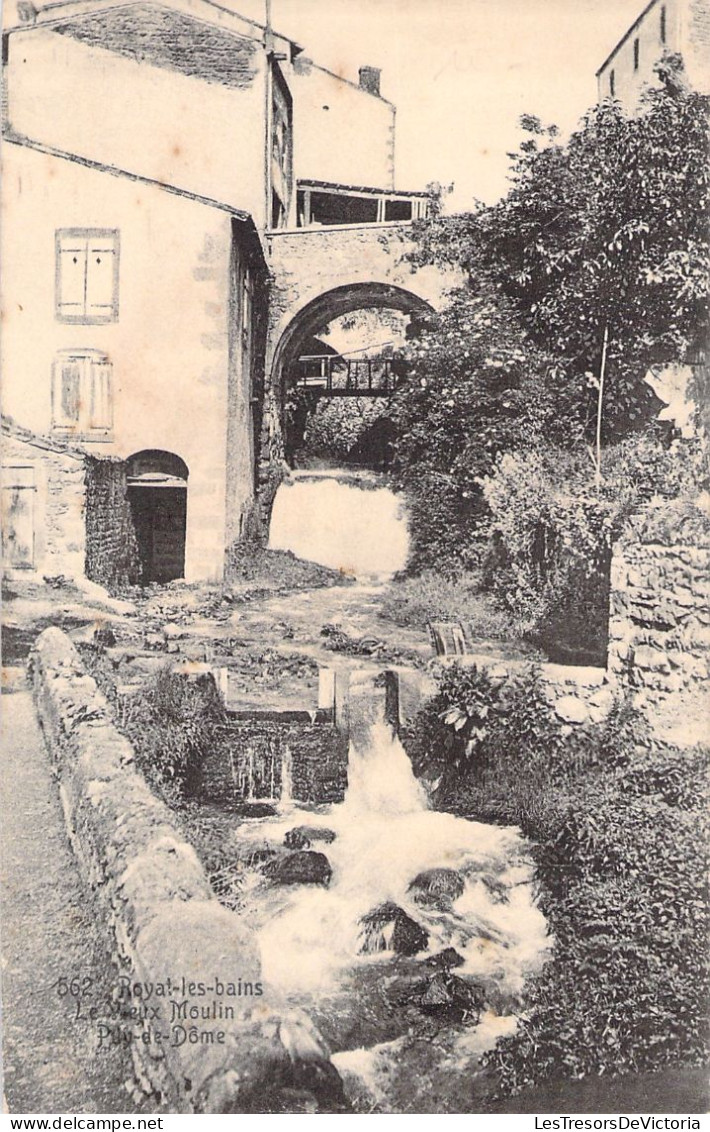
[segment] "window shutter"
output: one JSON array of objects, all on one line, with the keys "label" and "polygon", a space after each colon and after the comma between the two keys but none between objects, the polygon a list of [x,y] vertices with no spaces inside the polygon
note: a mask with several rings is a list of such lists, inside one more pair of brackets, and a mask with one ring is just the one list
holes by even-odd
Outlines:
[{"label": "window shutter", "polygon": [[56,362],[53,386],[53,422],[55,426],[76,428],[79,422],[81,403],[81,383],[83,365],[81,359],[67,359]]},{"label": "window shutter", "polygon": [[117,273],[118,261],[116,241],[115,237],[107,238],[93,238],[88,242],[87,267],[86,314],[89,319],[114,319],[117,315]]},{"label": "window shutter", "polygon": [[83,317],[85,310],[87,263],[87,242],[71,234],[67,235],[59,234],[57,240],[57,313],[62,317],[76,319]]},{"label": "window shutter", "polygon": [[56,317],[63,321],[92,324],[115,321],[118,317],[118,290],[119,234],[118,230],[88,229],[61,229],[56,232]]},{"label": "window shutter", "polygon": [[107,360],[98,360],[90,362],[90,408],[88,424],[90,429],[110,430],[113,426],[112,381],[112,364]]}]

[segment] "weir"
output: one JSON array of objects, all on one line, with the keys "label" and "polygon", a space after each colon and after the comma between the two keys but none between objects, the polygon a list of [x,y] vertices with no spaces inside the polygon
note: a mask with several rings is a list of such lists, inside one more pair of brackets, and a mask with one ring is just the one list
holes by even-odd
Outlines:
[{"label": "weir", "polygon": [[[348,783],[344,802],[330,806],[282,808],[278,817],[243,822],[235,838],[282,855],[290,830],[307,828],[317,855],[326,857],[333,874],[329,884],[255,885],[249,894],[246,912],[257,925],[265,982],[289,1000],[317,1013],[327,1009],[336,1057],[356,1072],[352,1041],[338,1023],[361,1012],[363,995],[367,997],[369,1056],[385,1056],[378,1043],[398,1025],[381,989],[407,974],[403,994],[426,1006],[426,995],[445,994],[456,993],[480,1004],[469,1021],[466,1040],[477,1055],[515,1027],[514,1007],[526,979],[541,966],[549,945],[545,920],[534,901],[531,862],[519,831],[471,821],[431,809],[423,783],[416,778],[408,755],[386,719],[387,692],[383,675],[371,670],[351,672]],[[432,975],[441,955],[457,969],[453,980],[449,970]],[[411,1014],[402,1011],[402,1041],[411,1023]]]},{"label": "weir", "polygon": [[330,469],[326,471],[294,471],[278,489],[274,502],[270,529],[269,548],[276,550],[287,550],[302,558],[336,569],[356,578],[385,580],[405,567],[409,551],[409,532],[402,499],[386,485],[384,479],[375,472],[346,469]]}]

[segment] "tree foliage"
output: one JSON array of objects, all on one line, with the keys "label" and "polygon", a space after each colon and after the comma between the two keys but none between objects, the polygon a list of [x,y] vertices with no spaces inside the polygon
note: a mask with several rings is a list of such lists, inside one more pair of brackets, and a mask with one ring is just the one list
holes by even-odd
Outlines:
[{"label": "tree foliage", "polygon": [[[439,217],[418,226],[417,262],[455,263],[466,271],[468,282],[445,310],[417,327],[409,347],[410,375],[395,397],[402,479],[412,498],[416,565],[476,559],[475,540],[486,512],[478,484],[502,454],[549,442],[569,450],[591,447],[600,406],[603,444],[614,443],[645,425],[659,407],[644,379],[650,365],[698,360],[708,335],[709,248],[707,222],[710,200],[707,148],[708,98],[686,88],[679,59],[668,58],[660,70],[661,85],[647,92],[638,116],[627,118],[618,103],[607,101],[591,110],[566,144],[531,115],[520,120],[527,136],[513,159],[510,191],[497,205],[454,217]],[[602,390],[600,382],[605,337],[607,341]]]},{"label": "tree foliage", "polygon": [[588,427],[594,415],[604,331],[609,331],[604,419],[606,441],[625,434],[639,422],[653,397],[643,378],[651,364],[696,360],[708,338],[710,170],[708,164],[708,98],[685,87],[679,59],[669,57],[660,70],[661,86],[646,91],[639,116],[627,117],[618,103],[609,100],[590,110],[566,145],[559,142],[555,128],[544,129],[537,119],[527,115],[520,121],[527,135],[513,161],[510,192],[498,204],[469,215],[438,220],[421,230],[420,258],[455,260],[475,280],[482,271],[496,282],[518,312],[536,344],[552,355],[563,369],[569,397],[565,410],[575,407],[580,422]]}]

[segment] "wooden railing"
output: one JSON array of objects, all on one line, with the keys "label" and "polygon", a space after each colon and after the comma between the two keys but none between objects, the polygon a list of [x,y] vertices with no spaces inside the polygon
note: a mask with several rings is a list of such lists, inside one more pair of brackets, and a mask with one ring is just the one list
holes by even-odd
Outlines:
[{"label": "wooden railing", "polygon": [[295,365],[295,384],[297,388],[308,390],[323,397],[342,397],[355,396],[364,397],[389,396],[396,388],[397,376],[394,370],[395,360],[391,357],[376,356],[365,358],[355,358],[332,354],[328,355],[302,355]]}]

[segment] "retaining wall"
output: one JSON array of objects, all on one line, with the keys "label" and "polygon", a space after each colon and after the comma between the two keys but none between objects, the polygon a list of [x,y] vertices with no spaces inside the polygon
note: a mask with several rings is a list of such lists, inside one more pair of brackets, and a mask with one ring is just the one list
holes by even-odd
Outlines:
[{"label": "retaining wall", "polygon": [[259,719],[231,721],[229,726],[228,753],[219,745],[200,765],[196,783],[196,791],[210,801],[258,800],[278,800],[284,791],[283,768],[289,766],[291,799],[299,803],[337,803],[343,800],[347,783],[347,738],[333,727],[323,723],[286,722]]},{"label": "retaining wall", "polygon": [[285,1014],[262,980],[256,939],[250,929],[215,899],[194,850],[180,837],[169,809],[153,795],[133,764],[133,747],[114,727],[107,702],[83,668],[74,646],[63,632],[51,627],[39,637],[30,663],[37,709],[58,779],[70,839],[86,881],[97,890],[115,934],[115,956],[123,978],[117,977],[125,1012],[117,1020],[118,1040],[130,1041],[139,1078],[145,1088],[157,1091],[167,1111],[204,1113],[331,1111],[343,1107],[341,1082],[316,1031],[303,1015]]},{"label": "retaining wall", "polygon": [[707,728],[707,684],[710,673],[710,548],[628,541],[616,546],[612,561],[608,668],[611,677],[618,687],[631,693],[635,703],[659,726],[683,715],[680,728],[690,733],[693,715]]}]

